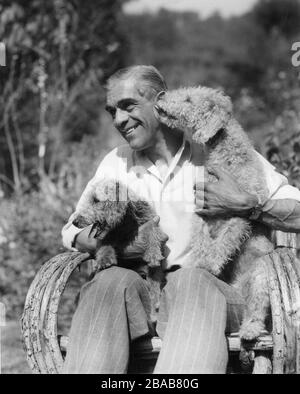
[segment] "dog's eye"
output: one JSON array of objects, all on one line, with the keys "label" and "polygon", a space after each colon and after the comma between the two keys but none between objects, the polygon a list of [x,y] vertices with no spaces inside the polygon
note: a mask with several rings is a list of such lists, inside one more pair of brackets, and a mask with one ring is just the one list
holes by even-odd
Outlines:
[{"label": "dog's eye", "polygon": [[93,201],[95,204],[100,202],[100,200],[95,197],[94,197]]}]

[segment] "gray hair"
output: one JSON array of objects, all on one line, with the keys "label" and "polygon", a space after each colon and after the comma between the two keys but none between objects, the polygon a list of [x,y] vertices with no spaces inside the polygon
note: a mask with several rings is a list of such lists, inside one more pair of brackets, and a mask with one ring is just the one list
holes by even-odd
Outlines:
[{"label": "gray hair", "polygon": [[[126,80],[132,78],[136,80],[144,83],[148,87],[147,92],[151,91],[151,95],[155,96],[159,93],[167,90],[167,85],[163,77],[159,71],[153,66],[143,65],[137,65],[124,68],[119,70],[107,79],[106,88],[108,90],[117,82]],[[140,93],[143,95],[146,93],[145,91]]]}]

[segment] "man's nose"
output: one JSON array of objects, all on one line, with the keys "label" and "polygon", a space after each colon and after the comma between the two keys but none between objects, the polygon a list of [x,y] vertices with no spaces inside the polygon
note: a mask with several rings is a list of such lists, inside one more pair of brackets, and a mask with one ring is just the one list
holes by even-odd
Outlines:
[{"label": "man's nose", "polygon": [[128,114],[127,112],[123,110],[118,108],[116,111],[115,116],[114,123],[116,128],[121,129],[125,126],[128,121]]}]

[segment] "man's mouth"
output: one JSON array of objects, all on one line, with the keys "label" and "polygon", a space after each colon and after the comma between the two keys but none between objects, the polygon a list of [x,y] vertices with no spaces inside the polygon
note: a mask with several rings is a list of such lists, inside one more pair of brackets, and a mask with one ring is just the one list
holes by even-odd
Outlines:
[{"label": "man's mouth", "polygon": [[122,134],[125,136],[127,136],[131,134],[139,125],[140,124],[136,124],[136,125],[123,131]]}]

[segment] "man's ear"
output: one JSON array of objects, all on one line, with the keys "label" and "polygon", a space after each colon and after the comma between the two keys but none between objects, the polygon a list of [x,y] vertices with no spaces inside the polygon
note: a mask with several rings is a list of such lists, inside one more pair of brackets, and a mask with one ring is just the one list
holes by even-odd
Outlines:
[{"label": "man's ear", "polygon": [[167,93],[164,91],[160,91],[156,96],[154,100],[156,104],[161,98],[162,100],[163,96]]},{"label": "man's ear", "polygon": [[155,97],[154,101],[154,105],[153,109],[154,113],[155,116],[158,121],[162,121],[164,117],[165,114],[162,108],[159,104],[159,101],[163,100],[163,96],[164,97],[166,93],[165,91],[160,91]]}]

